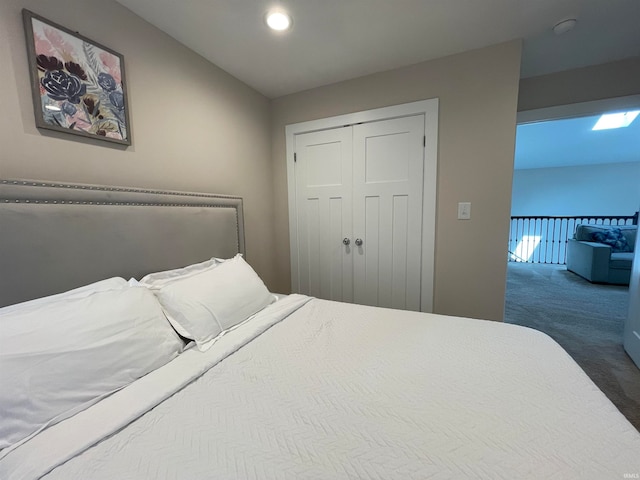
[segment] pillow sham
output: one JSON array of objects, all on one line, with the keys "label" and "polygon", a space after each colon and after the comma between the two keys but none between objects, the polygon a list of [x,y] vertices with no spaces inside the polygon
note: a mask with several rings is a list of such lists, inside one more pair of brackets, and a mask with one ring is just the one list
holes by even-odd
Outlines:
[{"label": "pillow sham", "polygon": [[154,290],[169,320],[178,332],[185,332],[183,336],[195,340],[199,350],[204,351],[211,347],[217,337],[229,329],[241,323],[266,306],[275,301],[275,297],[269,292],[260,278],[238,253],[234,258],[224,261],[217,266],[169,283],[158,289]]},{"label": "pillow sham", "polygon": [[213,257],[209,260],[203,262],[190,265],[185,267],[148,274],[139,281],[140,284],[152,289],[159,288],[164,285],[173,281],[183,279],[209,269],[214,268],[225,260]]},{"label": "pillow sham", "polygon": [[61,297],[49,302],[21,309],[13,308],[0,309],[0,417],[0,450],[19,443],[46,426],[67,418],[170,361],[180,353],[184,344],[170,326],[157,300],[149,290],[143,287],[125,287],[92,293],[81,297]]},{"label": "pillow sham", "polygon": [[54,303],[65,298],[81,298],[92,294],[96,292],[104,291],[123,287],[127,285],[127,281],[123,278],[119,277],[114,277],[86,285],[64,292],[4,307],[1,311],[5,312],[13,310],[22,310],[34,307],[40,307],[49,303]]},{"label": "pillow sham", "polygon": [[[201,272],[217,267],[221,263],[225,260],[212,257],[210,260],[174,269],[152,273],[145,276],[137,283],[153,290],[159,289],[163,286],[174,281],[184,279]],[[189,333],[176,322],[170,322],[178,334],[187,339],[191,338]],[[129,283],[134,285],[135,279],[130,279]]]}]

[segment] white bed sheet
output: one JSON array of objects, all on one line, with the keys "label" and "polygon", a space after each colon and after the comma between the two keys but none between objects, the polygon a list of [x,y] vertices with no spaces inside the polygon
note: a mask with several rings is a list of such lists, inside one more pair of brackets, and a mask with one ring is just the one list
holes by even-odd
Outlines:
[{"label": "white bed sheet", "polygon": [[225,336],[206,354],[192,350],[90,409],[47,430],[0,460],[0,479],[35,478],[50,471],[45,479],[179,479],[422,478],[529,478],[588,479],[619,478],[640,473],[640,435],[565,352],[547,335],[521,327],[491,322],[350,305],[291,295],[268,307],[249,322]]}]

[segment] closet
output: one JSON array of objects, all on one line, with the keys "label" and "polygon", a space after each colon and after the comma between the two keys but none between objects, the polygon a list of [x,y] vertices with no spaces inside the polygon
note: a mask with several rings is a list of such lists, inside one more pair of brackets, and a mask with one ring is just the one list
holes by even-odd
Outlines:
[{"label": "closet", "polygon": [[[424,207],[435,204],[435,162],[425,171],[427,136],[425,132],[426,117],[424,111],[396,117],[381,118],[330,128],[294,133],[289,144],[293,152],[293,164],[290,170],[294,198],[290,198],[292,253],[292,275],[293,291],[325,299],[416,311],[423,310],[423,256],[430,256],[426,263],[432,265],[433,251],[424,251]],[[433,238],[433,223],[429,217],[427,237]],[[424,201],[424,195],[432,197],[433,201]],[[425,172],[433,178],[425,182]],[[427,291],[433,280],[427,278]]]}]

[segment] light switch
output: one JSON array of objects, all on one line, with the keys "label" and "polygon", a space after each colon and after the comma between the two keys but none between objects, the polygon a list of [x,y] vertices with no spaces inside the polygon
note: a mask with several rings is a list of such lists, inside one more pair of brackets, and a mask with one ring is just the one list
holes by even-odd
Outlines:
[{"label": "light switch", "polygon": [[471,203],[469,202],[459,202],[458,205],[458,219],[463,220],[469,220],[471,217]]}]

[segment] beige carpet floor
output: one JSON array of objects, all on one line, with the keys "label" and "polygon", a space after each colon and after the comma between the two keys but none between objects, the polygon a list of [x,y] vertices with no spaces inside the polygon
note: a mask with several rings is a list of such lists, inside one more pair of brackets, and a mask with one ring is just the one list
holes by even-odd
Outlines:
[{"label": "beige carpet floor", "polygon": [[505,322],[526,326],[545,332],[563,346],[594,382],[640,432],[640,370],[625,352],[622,344],[624,325],[628,312],[628,287],[622,286],[593,284],[570,272],[562,265],[553,265],[518,263],[508,263]]}]

